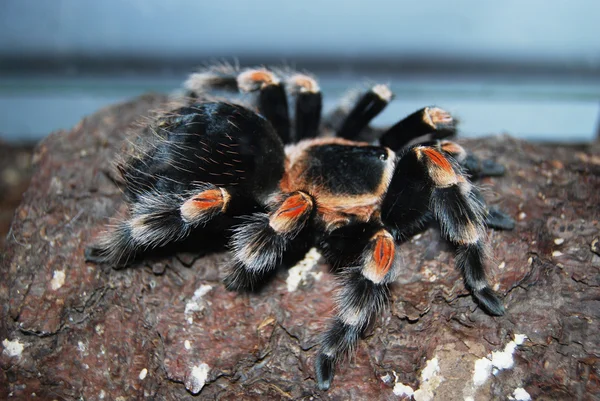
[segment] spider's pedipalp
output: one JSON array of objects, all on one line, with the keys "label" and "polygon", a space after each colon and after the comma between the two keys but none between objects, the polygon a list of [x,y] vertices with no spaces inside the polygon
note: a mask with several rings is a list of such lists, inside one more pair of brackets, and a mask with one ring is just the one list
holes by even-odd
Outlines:
[{"label": "spider's pedipalp", "polygon": [[[371,320],[386,304],[388,296],[387,284],[394,280],[395,268],[395,244],[392,236],[386,229],[379,229],[372,237],[363,236],[364,249],[359,259],[359,265],[355,267],[349,267],[340,272],[340,286],[336,297],[337,311],[321,341],[321,346],[315,362],[315,366],[318,385],[321,390],[326,390],[330,387],[335,371],[336,364],[355,348],[360,337],[368,327]],[[372,230],[364,230],[363,233],[369,235]]]},{"label": "spider's pedipalp", "polygon": [[302,230],[308,222],[314,209],[314,200],[307,193],[297,192],[288,195],[279,205],[276,210],[267,215],[262,213],[252,215],[246,218],[244,223],[234,228],[230,245],[233,253],[234,262],[225,280],[227,288],[233,290],[252,289],[254,284],[279,266],[286,251],[294,239]]},{"label": "spider's pedipalp", "polygon": [[368,90],[359,94],[353,93],[349,96],[353,99],[342,99],[342,105],[332,112],[330,116],[331,123],[336,131],[336,136],[346,139],[360,141],[364,140],[369,141],[369,138],[362,136],[363,132],[368,126],[371,120],[381,113],[393,98],[393,93],[387,85],[379,84],[373,86]]},{"label": "spider's pedipalp", "polygon": [[320,123],[322,107],[322,94],[316,79],[310,76],[303,74],[294,74],[286,79],[287,86],[290,92],[295,98],[295,133],[294,137],[295,141],[316,137],[318,133]]},{"label": "spider's pedipalp", "polygon": [[398,150],[409,144],[413,140],[426,135],[431,134],[434,139],[442,139],[456,134],[456,122],[449,113],[437,107],[427,107],[417,111],[400,121],[383,133],[380,139],[381,144],[393,150]]}]

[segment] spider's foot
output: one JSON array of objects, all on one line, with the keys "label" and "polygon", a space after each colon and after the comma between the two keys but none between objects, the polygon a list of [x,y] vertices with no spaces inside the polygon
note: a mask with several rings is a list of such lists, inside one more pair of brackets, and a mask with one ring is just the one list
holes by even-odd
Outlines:
[{"label": "spider's foot", "polygon": [[491,315],[496,316],[501,316],[505,314],[505,309],[499,297],[489,287],[485,287],[480,290],[473,291],[473,295],[477,300],[484,311]]},{"label": "spider's foot", "polygon": [[223,281],[225,286],[227,290],[231,291],[240,292],[250,292],[254,290],[257,279],[255,274],[239,266],[234,266],[230,273],[225,277]]},{"label": "spider's foot", "polygon": [[87,246],[84,251],[84,258],[86,262],[89,262],[97,264],[104,263],[105,261],[105,257],[103,254],[103,249],[100,247],[93,245],[89,246]]},{"label": "spider's foot", "polygon": [[515,225],[515,220],[510,217],[509,215],[494,207],[489,207],[485,222],[486,222],[487,227],[498,230],[510,230],[514,229]]},{"label": "spider's foot", "polygon": [[335,364],[334,359],[321,352],[320,351],[315,362],[315,369],[318,387],[321,390],[325,391],[329,389],[331,385],[334,376]]},{"label": "spider's foot", "polygon": [[472,154],[468,154],[465,160],[461,163],[470,175],[474,178],[497,176],[501,176],[505,174],[506,168],[502,165],[497,163],[492,160],[488,159],[481,160]]}]

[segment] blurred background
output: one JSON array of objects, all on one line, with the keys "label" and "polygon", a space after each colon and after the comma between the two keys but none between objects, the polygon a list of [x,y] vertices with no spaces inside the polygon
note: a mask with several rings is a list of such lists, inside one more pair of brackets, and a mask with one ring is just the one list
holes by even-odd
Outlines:
[{"label": "blurred background", "polygon": [[598,130],[600,90],[600,3],[596,0],[543,0],[490,2],[472,0],[412,2],[388,1],[277,1],[220,0],[216,2],[192,0],[3,0],[0,15],[0,137],[4,151],[0,153],[3,185],[15,185],[28,177],[28,156],[32,144],[54,130],[71,128],[84,116],[104,106],[150,91],[173,92],[194,68],[211,60],[238,61],[241,65],[284,64],[318,73],[329,108],[338,95],[364,81],[388,82],[397,96],[394,102],[374,123],[384,126],[425,105],[438,104],[460,118],[463,137],[504,133],[537,141],[582,143],[592,141]]}]

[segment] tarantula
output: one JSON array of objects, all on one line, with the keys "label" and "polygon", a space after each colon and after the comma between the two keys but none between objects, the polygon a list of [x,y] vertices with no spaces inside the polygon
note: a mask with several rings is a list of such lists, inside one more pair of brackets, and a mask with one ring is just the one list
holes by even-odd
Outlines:
[{"label": "tarantula", "polygon": [[[394,281],[401,266],[396,250],[400,243],[436,219],[444,237],[456,247],[456,264],[474,298],[489,315],[503,315],[504,305],[488,284],[484,271],[485,227],[512,229],[513,220],[497,209],[487,207],[481,195],[467,177],[503,174],[505,168],[491,161],[481,161],[455,143],[444,139],[456,133],[455,119],[439,107],[426,107],[412,114],[385,131],[369,128],[369,123],[394,97],[386,85],[376,85],[354,95],[353,102],[344,102],[321,123],[322,95],[317,81],[310,75],[286,71],[278,73],[264,68],[241,70],[223,66],[210,68],[192,75],[185,85],[190,100],[187,104],[159,117],[141,133],[129,155],[118,165],[130,213],[85,252],[88,260],[122,266],[146,251],[182,241],[194,231],[217,232],[227,237],[233,259],[224,283],[229,290],[253,289],[280,266],[285,255],[318,247],[341,279],[336,310],[323,337],[315,363],[317,386],[324,391],[330,387],[337,362],[353,349],[372,318],[386,302],[388,284]],[[430,141],[408,145],[427,134]],[[225,100],[216,101],[209,97],[219,93]],[[291,119],[288,99],[295,105]]]}]

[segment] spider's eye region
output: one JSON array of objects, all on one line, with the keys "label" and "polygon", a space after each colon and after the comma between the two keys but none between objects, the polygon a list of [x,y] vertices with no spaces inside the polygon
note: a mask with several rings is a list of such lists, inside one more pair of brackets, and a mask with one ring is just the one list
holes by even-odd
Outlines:
[{"label": "spider's eye region", "polygon": [[388,155],[387,152],[384,152],[379,155],[379,159],[382,161],[386,161],[388,159]]}]

